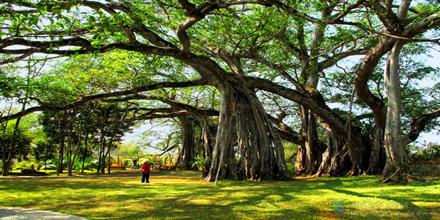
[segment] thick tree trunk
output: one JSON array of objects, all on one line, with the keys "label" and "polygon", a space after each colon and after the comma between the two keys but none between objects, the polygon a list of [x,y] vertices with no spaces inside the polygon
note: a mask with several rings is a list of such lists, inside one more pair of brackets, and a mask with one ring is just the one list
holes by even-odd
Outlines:
[{"label": "thick tree trunk", "polygon": [[301,153],[303,153],[299,159],[302,159],[297,163],[301,164],[298,166],[303,168],[298,174],[312,175],[318,168],[321,161],[321,155],[322,153],[319,148],[318,143],[319,142],[317,132],[317,122],[315,117],[313,113],[309,110],[303,106],[301,108],[301,128],[304,138],[306,136],[303,149],[301,149]]},{"label": "thick tree trunk", "polygon": [[324,173],[329,173],[330,168],[331,164],[331,160],[334,154],[334,151],[338,151],[338,140],[334,138],[334,135],[332,131],[328,129],[327,134],[328,140],[328,144],[326,149],[324,153],[322,155],[322,160],[320,165],[315,175],[317,176],[321,176]]},{"label": "thick tree trunk", "polygon": [[[361,173],[366,170],[368,160],[364,158],[367,153],[368,155],[370,141],[365,138],[360,128],[350,124],[352,132],[349,135],[347,121],[342,118],[333,111],[327,106],[326,106],[320,93],[316,91],[309,92],[309,94],[301,95],[292,90],[286,89],[271,82],[266,80],[252,78],[248,78],[248,83],[252,84],[255,87],[266,91],[275,93],[292,101],[303,104],[313,112],[319,119],[322,124],[328,124],[329,126],[339,139],[341,144],[344,148],[333,157],[337,160],[332,160],[333,165],[330,173],[335,171],[337,175],[343,175],[348,173],[345,170],[337,168],[337,163],[333,163],[333,161],[340,163],[341,167],[351,166],[351,170],[350,175],[356,175]],[[326,148],[322,148],[322,154]],[[297,98],[301,96],[305,98]],[[333,170],[334,167],[338,169]]]},{"label": "thick tree trunk", "polygon": [[[386,181],[390,180],[395,181],[406,181],[406,174],[410,173],[406,152],[403,143],[402,144],[400,114],[401,110],[401,98],[400,85],[399,68],[400,54],[404,44],[401,40],[396,40],[390,52],[387,62],[385,74],[385,91],[388,98],[387,117],[386,119],[384,145],[387,159],[383,173]],[[403,0],[400,5],[397,15],[398,18],[403,21],[406,19],[410,4],[411,4],[411,0]]]},{"label": "thick tree trunk", "polygon": [[386,159],[384,149],[383,147],[384,139],[383,129],[381,129],[376,126],[374,129],[374,133],[370,136],[371,144],[371,149],[369,158],[368,163],[368,168],[367,173],[370,174],[376,175],[377,174],[381,174],[383,170],[385,163]]},{"label": "thick tree trunk", "polygon": [[303,145],[299,145],[298,147],[298,151],[296,157],[295,163],[295,167],[296,175],[300,175],[305,173],[306,167],[305,169],[306,157],[306,153],[305,146]]},{"label": "thick tree trunk", "polygon": [[[222,109],[220,115],[220,119],[215,148],[214,147],[213,160],[208,177],[212,176],[212,170],[218,169],[218,165],[215,161],[219,159],[230,165],[227,166],[233,179],[243,175],[248,179],[259,180],[282,179],[288,178],[287,167],[284,156],[284,150],[279,137],[268,118],[266,112],[254,93],[242,85],[234,87],[226,87],[226,90],[222,91]],[[235,123],[237,134],[239,151],[235,153],[232,143],[233,119],[235,112]],[[229,154],[230,158],[225,158],[218,154],[217,148],[220,143],[224,151],[223,155]],[[227,123],[222,123],[222,117],[229,120],[227,126],[222,127]],[[239,158],[235,158],[238,152]],[[225,141],[229,146],[224,145]],[[234,163],[240,161],[237,165]]]},{"label": "thick tree trunk", "polygon": [[317,176],[321,176],[324,173],[328,173],[329,171],[332,154],[333,154],[331,145],[328,145],[326,150],[322,155],[322,161],[315,175]]},{"label": "thick tree trunk", "polygon": [[[301,106],[301,129],[304,137],[305,137],[303,153],[305,155],[298,159],[306,159],[298,162],[305,168],[300,173],[307,175],[313,175],[319,168],[323,158],[321,157],[326,149],[321,149],[319,145],[319,141],[317,129],[317,120],[314,113],[305,106]],[[320,23],[316,25],[310,47],[309,54],[307,54],[307,51],[303,51],[303,54],[299,57],[302,61],[302,76],[307,78],[305,86],[305,90],[312,95],[317,92],[318,85],[320,79],[319,75],[318,58],[320,53],[325,31],[327,24],[323,23]],[[330,7],[321,11],[321,16],[326,17],[330,15],[332,10]],[[302,34],[304,35],[303,29]]]},{"label": "thick tree trunk", "polygon": [[409,172],[409,167],[405,150],[401,143],[401,125],[400,121],[401,103],[400,81],[399,72],[399,59],[401,50],[403,45],[399,42],[396,42],[391,51],[387,62],[387,66],[385,76],[385,81],[386,91],[388,99],[387,116],[385,130],[385,143],[384,143],[387,159],[383,174],[387,178],[391,177],[396,180],[400,181],[404,180],[404,175]]},{"label": "thick tree trunk", "polygon": [[[4,149],[4,151],[6,151],[3,161],[3,176],[8,176],[10,172],[11,169],[12,159],[14,157],[13,152],[15,145],[15,143],[11,142],[9,142],[9,148]],[[19,118],[16,123],[16,128],[14,129],[19,129],[18,128],[17,122],[18,124],[20,120],[20,118]],[[13,135],[13,136],[17,135],[17,134],[16,130],[14,130]]]},{"label": "thick tree trunk", "polygon": [[347,140],[343,138],[328,126],[326,125],[327,130],[328,144],[326,149],[324,153],[322,153],[322,161],[315,175],[316,176],[326,175],[327,176],[339,176],[346,175],[348,171],[351,167],[351,162],[348,156],[348,148],[345,144]]},{"label": "thick tree trunk", "polygon": [[221,94],[221,106],[217,131],[216,140],[212,155],[212,160],[210,168],[208,174],[206,178],[207,181],[217,181],[218,179],[229,178],[227,170],[234,168],[228,167],[232,164],[228,163],[235,158],[225,158],[225,157],[232,147],[233,116],[235,103],[234,104],[233,90],[232,86],[228,85],[224,85],[220,90]]},{"label": "thick tree trunk", "polygon": [[192,164],[194,161],[194,152],[195,148],[194,141],[194,128],[193,119],[187,116],[180,116],[179,119],[181,125],[182,131],[182,135],[183,139],[182,144],[182,148],[180,152],[181,156],[179,162],[178,167],[182,169],[192,169]]},{"label": "thick tree trunk", "polygon": [[[323,175],[330,176],[341,176],[348,175],[355,176],[364,172],[368,166],[368,156],[369,146],[368,139],[362,136],[361,130],[355,128],[352,132],[349,128],[349,136],[343,135],[339,132],[323,122],[323,127],[327,129],[328,144],[325,149],[326,149],[322,154],[322,160],[314,176],[319,176]],[[316,145],[321,149],[324,149],[323,144]]]},{"label": "thick tree trunk", "polygon": [[[3,161],[3,176],[8,176],[10,172],[11,168],[12,161],[13,155],[13,150],[15,143],[10,142],[8,145],[10,147],[3,150],[6,151]],[[17,135],[15,133],[15,131],[13,135]]]},{"label": "thick tree trunk", "polygon": [[212,147],[213,140],[210,129],[208,119],[206,118],[200,118],[201,131],[202,135],[202,139],[204,150],[205,168],[205,172],[202,174],[205,176],[207,175],[211,165],[212,157],[213,145]]},{"label": "thick tree trunk", "polygon": [[346,143],[348,151],[348,155],[352,165],[350,170],[348,173],[349,176],[356,176],[361,174],[367,170],[368,165],[368,161],[365,161],[369,158],[365,156],[368,152],[370,147],[367,139],[366,139],[362,136],[361,131],[357,131],[359,132],[355,132],[356,135],[351,134],[350,137]]},{"label": "thick tree trunk", "polygon": [[249,179],[254,179],[258,180],[262,179],[266,180],[275,179],[284,179],[288,178],[287,167],[285,162],[284,149],[281,143],[281,139],[275,131],[273,125],[269,120],[265,111],[261,104],[253,92],[245,92],[237,94],[237,107],[236,111],[237,117],[237,127],[240,152],[245,152],[244,157],[246,176]]},{"label": "thick tree trunk", "polygon": [[8,176],[10,172],[11,166],[11,160],[10,160],[6,158],[3,161],[2,175],[4,176]]}]

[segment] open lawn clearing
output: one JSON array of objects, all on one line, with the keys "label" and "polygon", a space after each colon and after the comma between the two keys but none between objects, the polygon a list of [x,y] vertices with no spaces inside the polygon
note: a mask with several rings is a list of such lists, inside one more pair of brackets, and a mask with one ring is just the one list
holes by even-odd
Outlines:
[{"label": "open lawn clearing", "polygon": [[47,210],[80,216],[92,219],[195,219],[331,219],[343,217],[343,219],[440,219],[440,181],[434,181],[427,183],[413,183],[405,185],[385,185],[377,183],[378,179],[371,176],[336,178],[301,179],[280,182],[266,181],[261,182],[245,181],[221,181],[217,184],[204,182],[196,173],[177,173],[171,172],[164,175],[152,176],[150,185],[141,185],[139,176],[95,176],[64,178],[49,177],[45,178],[0,178],[0,202],[1,206],[20,207]]}]

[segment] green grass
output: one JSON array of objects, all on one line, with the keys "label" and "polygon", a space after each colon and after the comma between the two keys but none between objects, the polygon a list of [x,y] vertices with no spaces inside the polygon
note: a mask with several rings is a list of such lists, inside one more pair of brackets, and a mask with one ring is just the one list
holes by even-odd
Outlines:
[{"label": "green grass", "polygon": [[48,210],[77,215],[93,219],[242,219],[440,219],[440,181],[435,181],[428,183],[414,183],[403,185],[380,185],[377,178],[369,176],[340,178],[300,179],[280,182],[268,181],[257,182],[249,181],[221,181],[217,184],[204,182],[197,174],[186,172],[182,173],[168,173],[151,177],[151,185],[145,186],[140,184],[140,177],[130,176],[97,177],[93,176],[66,178],[0,178],[0,205]]}]

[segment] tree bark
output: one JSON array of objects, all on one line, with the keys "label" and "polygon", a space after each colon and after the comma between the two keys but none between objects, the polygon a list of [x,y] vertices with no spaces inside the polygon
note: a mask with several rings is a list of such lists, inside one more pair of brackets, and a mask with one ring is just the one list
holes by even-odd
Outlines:
[{"label": "tree bark", "polygon": [[304,173],[305,173],[306,168],[305,167],[306,158],[306,153],[305,146],[303,145],[298,145],[298,151],[296,157],[295,163],[295,167],[296,175],[300,175]]},{"label": "tree bark", "polygon": [[385,139],[384,144],[386,152],[387,161],[383,173],[386,178],[393,176],[396,180],[400,181],[404,180],[404,174],[409,173],[409,167],[406,154],[404,147],[401,143],[401,123],[400,121],[401,105],[400,79],[399,74],[399,62],[400,54],[403,44],[397,41],[394,45],[391,51],[387,62],[387,66],[385,74],[385,78],[386,94],[388,98],[387,117],[385,129]]},{"label": "tree bark", "polygon": [[83,157],[81,168],[81,174],[84,174],[85,158]]},{"label": "tree bark", "polygon": [[64,134],[62,134],[60,145],[59,157],[58,162],[57,173],[57,177],[61,172],[62,174],[64,169],[63,165],[64,155],[65,139]]},{"label": "tree bark", "polygon": [[234,158],[224,158],[228,151],[229,152],[232,147],[232,131],[233,123],[234,103],[233,90],[232,86],[226,84],[220,89],[221,97],[221,108],[219,118],[216,140],[213,151],[212,156],[212,160],[211,164],[206,180],[211,182],[220,179],[228,178],[227,174],[227,170],[231,169],[229,161]]},{"label": "tree bark", "polygon": [[[359,127],[351,125],[351,132],[348,132],[347,126],[347,122],[328,107],[318,91],[307,92],[306,94],[280,86],[267,80],[248,77],[247,79],[250,84],[257,88],[274,93],[305,106],[318,116],[321,124],[328,124],[329,128],[335,133],[344,147],[342,151],[335,156],[340,159],[336,161],[343,161],[344,164],[352,166],[352,170],[351,175],[359,174],[361,171],[366,170],[365,165],[368,162],[363,158],[368,152],[370,142],[364,136]],[[343,170],[338,170],[338,173],[343,173]],[[322,152],[324,152],[326,148],[322,148]],[[339,166],[331,166],[333,168]]]},{"label": "tree bark", "polygon": [[[400,116],[401,110],[401,98],[400,83],[399,68],[400,54],[404,44],[404,42],[400,40],[396,40],[389,54],[385,69],[385,93],[388,98],[387,115],[385,129],[385,134],[384,143],[387,159],[383,173],[384,177],[388,180],[406,181],[405,175],[410,172],[405,149],[402,140]],[[406,20],[407,13],[412,0],[403,0],[400,5],[397,17],[402,21]]]},{"label": "tree bark", "polygon": [[315,175],[317,176],[321,176],[324,173],[328,173],[329,171],[331,160],[331,159],[333,155],[333,151],[335,143],[333,143],[337,140],[334,140],[332,131],[330,130],[328,131],[327,132],[328,140],[328,144],[326,149],[324,153],[322,155],[322,161]]},{"label": "tree bark", "polygon": [[377,175],[377,174],[381,174],[384,168],[385,163],[386,159],[384,149],[384,134],[383,129],[380,128],[376,125],[373,130],[373,134],[370,137],[371,142],[372,140],[370,154],[368,162],[369,163],[367,171],[368,174]]},{"label": "tree bark", "polygon": [[314,175],[317,176],[325,175],[328,176],[343,176],[348,174],[351,169],[353,164],[352,160],[349,155],[348,148],[349,148],[347,143],[350,141],[347,137],[342,136],[327,124],[323,123],[324,126],[327,130],[328,144],[326,150],[322,154],[322,161],[317,171]]},{"label": "tree bark", "polygon": [[[232,158],[227,158],[228,168],[233,179],[244,175],[247,179],[258,180],[283,179],[288,178],[287,167],[284,156],[284,151],[280,138],[269,120],[263,107],[257,98],[254,91],[250,90],[243,85],[228,86],[226,90],[222,92],[222,108],[220,118],[223,118],[223,112],[227,112],[230,120],[229,128],[223,127],[220,119],[217,135],[217,140],[213,155],[213,161],[210,172],[207,177],[212,176],[212,169],[219,166],[215,162],[219,157],[216,148],[219,144],[225,145],[218,141],[228,142],[229,146],[223,148],[224,152],[223,155],[229,154]],[[239,151],[235,152],[231,138],[232,138],[234,115],[238,141],[237,143]],[[227,129],[228,133],[222,134],[223,129]],[[220,155],[221,160],[226,159]],[[224,135],[226,138],[219,138]]]},{"label": "tree bark", "polygon": [[68,172],[68,176],[72,176],[72,169],[73,165],[72,158],[73,154],[72,143],[68,143],[67,148],[67,155],[68,159],[67,166]]},{"label": "tree bark", "polygon": [[205,176],[207,175],[210,168],[211,163],[212,159],[212,154],[213,148],[212,143],[213,145],[213,140],[210,129],[209,123],[207,118],[203,117],[201,117],[199,121],[200,121],[202,136],[202,140],[204,148],[204,152],[205,166],[205,171],[203,175]]},{"label": "tree bark", "polygon": [[194,161],[194,152],[195,148],[194,143],[194,127],[193,120],[191,117],[185,116],[180,116],[179,119],[182,131],[182,138],[183,136],[182,144],[182,148],[180,152],[181,156],[181,160],[180,158],[178,166],[182,169],[187,169],[187,170],[192,168],[192,164]]},{"label": "tree bark", "polygon": [[304,155],[297,159],[303,159],[297,162],[302,165],[299,166],[305,168],[301,172],[302,174],[309,175],[313,174],[317,169],[321,160],[320,155],[319,148],[317,143],[319,142],[317,132],[317,123],[316,118],[312,112],[303,106],[301,106],[301,129],[304,137],[306,137],[304,143],[304,147],[301,151]]},{"label": "tree bark", "polygon": [[98,173],[104,174],[103,169],[103,164],[105,164],[105,162],[102,162],[106,159],[104,157],[106,141],[105,136],[105,131],[103,130],[101,130],[101,135],[99,144],[98,149],[98,162],[97,173],[100,174]]},{"label": "tree bark", "polygon": [[[105,174],[106,162],[108,158],[108,162],[110,162],[110,157],[111,149],[113,145],[113,141],[114,137],[112,136],[105,146],[104,145],[103,156],[101,169],[101,173],[104,174]],[[107,151],[104,150],[107,148]]]},{"label": "tree bark", "polygon": [[[110,174],[111,172],[111,150],[109,147],[108,158],[108,168],[107,173]],[[111,148],[111,145],[110,146]]]}]

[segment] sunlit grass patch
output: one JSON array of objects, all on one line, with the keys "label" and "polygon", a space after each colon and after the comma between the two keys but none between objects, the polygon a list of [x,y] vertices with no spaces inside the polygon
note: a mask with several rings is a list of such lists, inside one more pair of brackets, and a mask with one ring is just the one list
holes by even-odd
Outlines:
[{"label": "sunlit grass patch", "polygon": [[297,179],[290,181],[221,181],[216,184],[204,182],[198,173],[184,172],[175,172],[171,173],[161,173],[151,177],[151,184],[141,185],[139,176],[94,176],[67,178],[40,178],[22,179],[18,178],[0,179],[0,205],[5,206],[14,206],[55,211],[82,216],[92,219],[299,219],[440,219],[440,182],[422,183],[389,186],[378,183],[377,178],[369,176],[340,178]]}]

